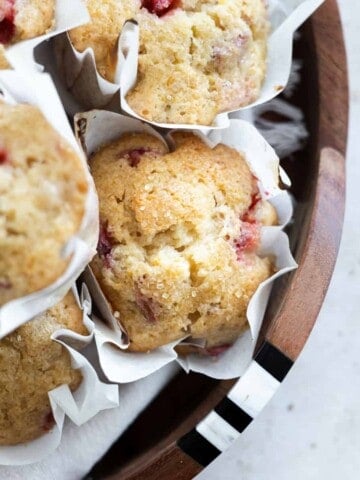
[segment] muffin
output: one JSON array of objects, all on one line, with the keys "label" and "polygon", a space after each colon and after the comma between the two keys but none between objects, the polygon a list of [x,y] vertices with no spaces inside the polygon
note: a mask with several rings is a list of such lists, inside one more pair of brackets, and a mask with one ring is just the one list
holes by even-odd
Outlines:
[{"label": "muffin", "polygon": [[89,47],[93,49],[99,73],[108,80],[113,81],[117,56],[117,43],[119,34],[126,20],[134,19],[139,23],[140,37],[138,75],[136,84],[126,97],[129,106],[139,115],[150,121],[169,123],[198,124],[210,125],[218,113],[236,109],[249,104],[258,98],[266,71],[267,42],[269,27],[267,9],[264,0],[226,0],[219,2],[211,0],[142,0],[125,0],[120,2],[116,0],[87,0],[87,5],[92,19],[91,23],[70,31],[70,38],[75,49],[81,52]]},{"label": "muffin", "polygon": [[0,43],[5,44],[9,44],[28,39],[44,34],[54,26],[55,0],[2,0],[0,6]]},{"label": "muffin", "polygon": [[70,261],[69,257],[63,258],[62,250],[71,237],[79,231],[84,214],[88,188],[87,174],[81,160],[36,107],[28,105],[10,105],[0,102],[0,306],[11,300],[39,290],[49,285],[61,276]]},{"label": "muffin", "polygon": [[0,445],[13,445],[33,440],[48,432],[54,426],[54,420],[47,392],[66,383],[73,392],[80,385],[82,378],[80,371],[72,368],[70,355],[64,347],[50,338],[55,331],[64,328],[86,335],[87,331],[82,322],[82,313],[76,303],[74,296],[70,292],[60,303],[21,327],[0,341]]},{"label": "muffin", "polygon": [[188,336],[202,341],[207,349],[231,344],[247,326],[246,312],[249,301],[260,283],[273,273],[272,259],[258,255],[261,225],[273,225],[277,220],[274,208],[259,195],[258,183],[241,154],[221,143],[212,150],[198,137],[189,133],[175,133],[175,150],[170,152],[160,140],[147,134],[128,134],[99,150],[89,162],[99,195],[101,230],[97,253],[91,264],[95,276],[113,311],[114,316],[126,328],[130,342],[129,350],[144,352]]},{"label": "muffin", "polygon": [[5,56],[5,51],[4,47],[0,44],[0,70],[11,68],[11,67],[7,60]]}]

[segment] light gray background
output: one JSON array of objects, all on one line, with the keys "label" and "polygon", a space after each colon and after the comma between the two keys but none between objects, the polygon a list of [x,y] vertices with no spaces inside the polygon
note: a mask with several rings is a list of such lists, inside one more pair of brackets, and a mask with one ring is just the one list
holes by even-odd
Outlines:
[{"label": "light gray background", "polygon": [[197,477],[198,480],[337,480],[360,479],[360,473],[360,34],[360,0],[339,0],[347,45],[351,93],[351,121],[347,161],[347,204],[344,233],[340,252],[333,280],[317,324],[300,358],[272,401],[257,419],[244,433],[234,446]]}]

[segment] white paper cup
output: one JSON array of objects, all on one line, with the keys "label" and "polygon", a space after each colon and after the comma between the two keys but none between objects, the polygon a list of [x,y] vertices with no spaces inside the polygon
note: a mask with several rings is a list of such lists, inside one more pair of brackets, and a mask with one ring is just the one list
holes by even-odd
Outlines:
[{"label": "white paper cup", "polygon": [[[218,143],[222,143],[238,150],[243,154],[255,176],[259,179],[260,194],[273,204],[278,214],[279,226],[263,227],[261,235],[261,252],[275,257],[276,274],[261,284],[254,295],[248,307],[247,315],[250,328],[227,352],[217,358],[192,355],[182,358],[178,356],[174,348],[181,340],[164,346],[147,353],[126,352],[128,341],[125,329],[121,328],[90,269],[86,270],[86,282],[102,317],[101,321],[94,316],[95,336],[101,366],[108,380],[120,383],[125,383],[140,379],[152,373],[168,363],[177,360],[184,369],[198,371],[215,378],[232,378],[240,376],[251,360],[253,350],[257,339],[273,281],[278,277],[295,268],[296,264],[290,252],[288,239],[282,229],[292,217],[292,207],[289,194],[278,187],[279,161],[274,151],[252,125],[242,120],[231,120],[229,128],[224,130],[214,130],[206,137],[198,132],[194,132],[212,147]],[[118,138],[126,132],[147,132],[159,138],[159,134],[148,125],[132,118],[105,111],[92,111],[76,116],[77,133],[88,156],[92,155],[100,146]],[[166,139],[171,144],[171,131]]]},{"label": "white paper cup", "polygon": [[57,303],[62,299],[96,252],[99,230],[98,207],[98,200],[93,180],[89,172],[86,159],[74,136],[56,91],[50,78],[47,74],[34,73],[25,79],[24,77],[15,71],[0,71],[0,89],[3,93],[3,98],[10,103],[29,103],[38,107],[47,119],[63,138],[67,140],[79,156],[82,162],[88,186],[88,193],[85,206],[85,212],[79,231],[64,245],[63,252],[64,258],[70,258],[69,263],[63,275],[50,285],[41,290],[11,301],[0,307],[0,339],[25,322]]}]

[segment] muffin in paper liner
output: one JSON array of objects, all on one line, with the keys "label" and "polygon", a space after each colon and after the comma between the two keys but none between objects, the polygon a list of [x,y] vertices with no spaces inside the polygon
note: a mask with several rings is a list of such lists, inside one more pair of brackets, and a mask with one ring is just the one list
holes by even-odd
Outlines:
[{"label": "muffin in paper liner", "polygon": [[[264,103],[279,94],[285,87],[289,77],[291,67],[292,47],[292,38],[295,31],[313,12],[325,0],[294,0],[290,2],[283,0],[269,0],[268,4],[272,31],[268,41],[267,74],[258,99],[241,109],[237,109],[220,113],[216,116],[211,126],[207,125],[160,123],[143,118],[131,109],[126,100],[127,93],[135,86],[137,79],[138,53],[139,43],[139,28],[136,22],[131,20],[125,23],[123,28],[119,35],[118,50],[117,55],[120,60],[116,67],[114,84],[101,77],[96,68],[94,53],[90,47],[80,54],[71,44],[69,35],[65,33],[55,38],[55,55],[57,59],[58,69],[68,92],[72,93],[83,109],[96,108],[104,108],[119,112],[121,111],[159,127],[179,129],[197,129],[208,130],[216,128],[226,128],[229,124],[229,118],[228,114]],[[74,106],[67,95],[63,95],[65,107],[74,112]]]},{"label": "muffin in paper liner", "polygon": [[4,45],[3,53],[0,50],[0,56],[5,57],[9,64],[16,68],[28,70],[37,70],[34,60],[33,51],[38,44],[72,28],[79,26],[89,21],[89,14],[82,0],[55,0],[55,6],[53,24],[44,34],[27,39]]},{"label": "muffin in paper liner", "polygon": [[89,172],[86,160],[73,134],[55,89],[49,76],[45,74],[35,73],[26,79],[15,71],[0,71],[0,89],[3,99],[6,103],[15,104],[27,103],[38,107],[52,127],[65,139],[78,156],[84,169],[84,178],[87,184],[87,193],[84,206],[84,213],[78,233],[72,236],[63,247],[61,254],[64,259],[69,259],[67,266],[59,278],[41,290],[36,291],[25,296],[11,300],[0,307],[0,338],[4,337],[13,330],[40,313],[54,305],[63,298],[73,283],[84,269],[95,253],[96,249],[99,228],[98,211],[98,200],[92,177]]},{"label": "muffin in paper liner", "polygon": [[[260,285],[248,306],[247,315],[250,328],[223,354],[215,358],[196,355],[184,357],[178,356],[175,348],[183,339],[158,348],[147,353],[125,352],[129,344],[126,332],[114,316],[110,305],[103,294],[90,268],[86,270],[84,278],[99,312],[93,318],[95,325],[95,338],[101,367],[109,380],[120,383],[130,382],[144,377],[176,359],[184,369],[198,371],[216,378],[232,378],[240,376],[250,361],[259,331],[273,280],[281,275],[295,268],[296,264],[290,252],[288,238],[282,230],[292,217],[292,206],[289,194],[278,187],[279,162],[275,152],[252,125],[242,120],[231,120],[229,128],[224,130],[214,130],[206,137],[198,132],[193,132],[212,148],[219,142],[236,149],[244,155],[252,172],[259,180],[261,195],[272,203],[278,215],[279,226],[262,227],[260,250],[264,255],[272,255],[275,259],[276,273]],[[160,138],[159,134],[148,125],[142,123],[138,120],[111,112],[95,111],[76,115],[76,124],[77,134],[87,155],[90,156],[102,146],[118,138],[124,133],[137,132],[146,132]],[[164,141],[171,145],[171,131]],[[188,343],[192,344],[192,339],[185,339]],[[282,178],[287,181],[286,175],[282,174]]]},{"label": "muffin in paper liner", "polygon": [[82,311],[82,321],[88,331],[88,335],[82,335],[67,329],[62,329],[54,332],[51,336],[52,341],[60,343],[69,352],[72,368],[81,370],[82,381],[77,389],[72,393],[68,385],[62,385],[48,392],[54,422],[54,426],[40,437],[29,442],[10,446],[0,446],[0,465],[24,465],[37,462],[45,458],[57,448],[61,441],[63,428],[66,416],[78,426],[82,425],[102,410],[114,408],[119,405],[119,397],[118,386],[106,384],[100,381],[93,367],[85,357],[76,349],[87,346],[92,342],[94,334],[94,325],[90,317],[92,303],[89,293],[84,284],[81,290],[80,298],[75,285],[72,290],[78,305]]}]

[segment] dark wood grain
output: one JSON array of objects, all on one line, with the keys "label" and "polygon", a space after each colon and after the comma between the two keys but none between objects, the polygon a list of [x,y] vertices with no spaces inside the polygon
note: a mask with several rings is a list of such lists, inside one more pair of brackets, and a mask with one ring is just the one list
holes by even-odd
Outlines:
[{"label": "dark wood grain", "polygon": [[298,357],[314,325],[326,294],[336,260],[341,237],[345,203],[345,161],[348,120],[348,87],[345,49],[337,4],[335,0],[328,0],[313,16],[304,29],[311,43],[310,62],[305,68],[306,93],[314,100],[307,107],[312,142],[308,151],[313,157],[310,167],[312,176],[307,185],[303,185],[304,193],[299,200],[295,231],[292,236],[296,238],[295,257],[299,265],[298,270],[280,280],[276,287],[264,321],[260,343],[264,338],[272,343],[294,361]]},{"label": "dark wood grain", "polygon": [[150,457],[146,457],[146,462],[131,466],[128,470],[114,475],[108,480],[118,480],[122,479],[131,480],[185,480],[191,479],[201,471],[202,467],[190,457],[185,454],[174,442],[162,450],[158,450],[154,456]]},{"label": "dark wood grain", "polygon": [[288,280],[288,285],[279,302],[280,306],[276,315],[267,327],[264,338],[294,361],[300,353],[313,327],[326,294],[334,267],[340,242],[344,212],[344,187],[345,183],[344,158],[335,150],[331,148],[324,148],[321,152],[315,201],[305,240],[304,250],[299,262],[299,267]]},{"label": "dark wood grain", "polygon": [[111,478],[116,470],[118,478],[127,478],[128,474],[133,470],[133,466],[145,465],[161,451],[184,435],[212,409],[219,403],[233,385],[236,380],[218,381],[197,373],[187,374],[183,371],[171,381],[158,396],[135,421],[132,425],[112,447],[91,473],[91,479]]},{"label": "dark wood grain", "polygon": [[318,75],[319,104],[318,109],[320,115],[319,122],[318,151],[325,147],[332,147],[344,156],[346,152],[348,124],[348,86],[346,54],[338,7],[336,0],[327,0],[320,9],[316,12],[311,21],[311,25],[316,56]]},{"label": "dark wood grain", "polygon": [[[327,0],[306,25],[303,30],[305,38],[301,48],[304,67],[301,99],[312,141],[301,154],[295,165],[290,160],[289,168],[295,171],[293,192],[297,201],[294,226],[289,230],[291,245],[300,269],[278,281],[266,314],[258,346],[265,340],[269,341],[294,361],[298,357],[314,325],[325,296],[337,256],[341,234],[344,212],[345,190],[345,156],[347,134],[348,102],[346,59],[338,9],[335,0]],[[172,382],[134,423],[92,472],[90,478],[116,480],[161,480],[165,479],[190,480],[201,470],[201,466],[179,450],[174,441],[195,426],[219,401],[231,387],[232,382],[219,382],[208,378],[201,383],[196,375],[189,375],[185,381],[184,373]],[[121,455],[132,444],[132,452]],[[183,415],[171,413],[183,410]],[[191,391],[188,400],[183,398]],[[170,398],[172,404],[165,407]],[[154,438],[148,436],[155,432]],[[147,439],[142,434],[146,431]]]}]

